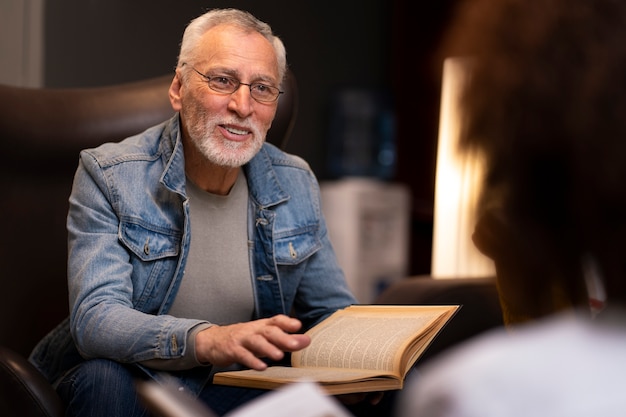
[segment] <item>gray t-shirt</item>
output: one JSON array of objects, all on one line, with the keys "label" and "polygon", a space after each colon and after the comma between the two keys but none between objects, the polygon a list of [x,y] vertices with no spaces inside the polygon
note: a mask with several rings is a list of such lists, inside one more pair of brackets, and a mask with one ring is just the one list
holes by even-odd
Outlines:
[{"label": "gray t-shirt", "polygon": [[248,249],[247,224],[248,191],[245,176],[241,171],[229,194],[224,196],[209,193],[201,189],[188,179],[186,184],[190,210],[191,236],[190,249],[183,279],[169,314],[178,317],[201,319],[220,325],[248,321],[253,317],[254,303]]}]

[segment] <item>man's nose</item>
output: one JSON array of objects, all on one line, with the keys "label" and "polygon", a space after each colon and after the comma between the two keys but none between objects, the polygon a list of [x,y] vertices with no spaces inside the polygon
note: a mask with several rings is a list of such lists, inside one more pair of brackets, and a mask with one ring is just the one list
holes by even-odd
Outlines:
[{"label": "man's nose", "polygon": [[237,113],[240,117],[244,117],[249,116],[252,112],[252,108],[254,100],[251,95],[251,91],[249,85],[241,84],[237,90],[231,94],[229,105],[229,109]]}]

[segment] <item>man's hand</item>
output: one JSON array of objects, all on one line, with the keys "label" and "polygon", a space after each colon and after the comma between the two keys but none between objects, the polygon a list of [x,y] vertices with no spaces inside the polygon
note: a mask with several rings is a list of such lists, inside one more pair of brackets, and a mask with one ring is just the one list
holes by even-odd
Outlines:
[{"label": "man's hand", "polygon": [[304,348],[310,344],[310,337],[300,334],[289,334],[297,331],[302,327],[299,320],[283,315],[278,315],[267,319],[262,319],[249,322],[223,326],[214,326],[200,332],[196,336],[196,354],[199,361],[219,366],[228,366],[234,363],[238,363],[253,369],[260,370],[267,368],[266,363],[259,359],[266,357],[277,361],[284,357],[284,352],[294,352]]}]

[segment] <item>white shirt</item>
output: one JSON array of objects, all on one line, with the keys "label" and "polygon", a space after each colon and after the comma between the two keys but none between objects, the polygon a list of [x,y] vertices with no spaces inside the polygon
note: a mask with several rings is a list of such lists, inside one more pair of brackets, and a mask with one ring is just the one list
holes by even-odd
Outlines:
[{"label": "white shirt", "polygon": [[572,315],[554,317],[534,324],[523,326],[511,333],[501,329],[479,337],[428,363],[411,378],[401,396],[398,416],[443,417],[585,417],[593,416],[612,417],[626,416],[626,317],[620,313],[607,313],[607,317],[593,321],[576,318]]}]

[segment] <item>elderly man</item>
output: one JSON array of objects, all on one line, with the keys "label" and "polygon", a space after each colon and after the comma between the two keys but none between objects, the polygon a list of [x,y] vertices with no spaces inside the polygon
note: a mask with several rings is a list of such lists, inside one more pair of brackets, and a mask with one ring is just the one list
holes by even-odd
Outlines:
[{"label": "elderly man", "polygon": [[336,310],[354,303],[332,249],[320,210],[318,183],[306,162],[263,142],[275,114],[286,67],[285,47],[267,25],[241,10],[211,10],[190,23],[183,36],[178,64],[168,95],[176,114],[172,119],[121,142],[83,151],[74,181],[68,218],[70,319],[53,332],[35,349],[31,359],[51,381],[55,381],[70,415],[139,416],[148,413],[137,399],[133,384],[135,378],[175,377],[180,387],[196,394],[220,415],[257,395],[261,392],[211,385],[213,372],[237,365],[263,370],[269,361],[281,361],[286,353],[302,349],[311,341],[301,333]]}]

